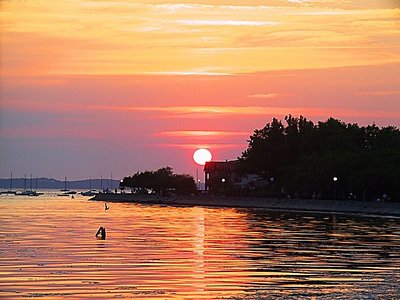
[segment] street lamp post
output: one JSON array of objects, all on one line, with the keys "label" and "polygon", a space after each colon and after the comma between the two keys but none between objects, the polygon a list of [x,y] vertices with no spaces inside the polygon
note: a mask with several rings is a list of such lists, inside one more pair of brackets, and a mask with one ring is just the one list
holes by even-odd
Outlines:
[{"label": "street lamp post", "polygon": [[334,188],[334,198],[336,201],[337,197],[337,180],[339,179],[335,176],[334,178],[333,176]]},{"label": "street lamp post", "polygon": [[274,177],[271,177],[270,180],[270,190],[271,194],[273,190],[274,179],[275,181]]},{"label": "street lamp post", "polygon": [[121,195],[122,194],[125,187],[123,185],[123,181],[121,178],[120,182],[119,187],[121,191]]}]

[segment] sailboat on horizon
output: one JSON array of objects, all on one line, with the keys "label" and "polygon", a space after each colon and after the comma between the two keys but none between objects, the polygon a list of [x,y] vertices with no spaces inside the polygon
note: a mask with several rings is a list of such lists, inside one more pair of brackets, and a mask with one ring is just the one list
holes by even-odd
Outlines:
[{"label": "sailboat on horizon", "polygon": [[67,177],[65,177],[64,185],[64,189],[62,189],[59,191],[65,192],[70,191],[67,187]]},{"label": "sailboat on horizon", "polygon": [[9,190],[2,192],[0,193],[3,194],[10,194],[14,195],[18,192],[17,191],[13,191],[13,173],[11,172],[10,182],[10,186]]},{"label": "sailboat on horizon", "polygon": [[61,189],[60,191],[65,193],[59,194],[56,196],[66,196],[73,195],[77,193],[76,191],[71,191],[71,190],[67,188],[67,177],[65,177],[64,185],[64,189]]},{"label": "sailboat on horizon", "polygon": [[92,180],[90,177],[90,184],[89,189],[90,190],[79,193],[83,196],[94,196],[95,194],[95,190],[92,189]]},{"label": "sailboat on horizon", "polygon": [[27,190],[27,185],[26,181],[27,181],[26,175],[25,173],[24,182],[24,190],[20,192],[16,192],[15,195],[24,196],[36,196],[43,195],[43,193],[40,193],[34,190],[33,191],[32,180],[32,173],[30,176],[30,190]]}]

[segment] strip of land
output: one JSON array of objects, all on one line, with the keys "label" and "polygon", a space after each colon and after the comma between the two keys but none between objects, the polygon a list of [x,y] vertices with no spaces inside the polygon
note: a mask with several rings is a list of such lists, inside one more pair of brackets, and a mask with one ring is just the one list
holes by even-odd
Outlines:
[{"label": "strip of land", "polygon": [[160,204],[169,205],[192,206],[226,207],[247,208],[259,208],[269,210],[304,211],[309,212],[317,212],[355,214],[388,216],[400,216],[400,203],[395,202],[371,201],[341,200],[325,200],[303,199],[281,199],[241,197],[220,197],[198,196],[171,196],[163,197],[152,195],[118,194],[105,194],[99,193],[89,200],[116,202],[126,202],[148,204]]}]

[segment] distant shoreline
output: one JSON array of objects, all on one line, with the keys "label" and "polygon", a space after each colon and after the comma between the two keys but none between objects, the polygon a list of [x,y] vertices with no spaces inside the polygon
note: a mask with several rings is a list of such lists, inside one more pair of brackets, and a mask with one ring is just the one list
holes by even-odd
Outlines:
[{"label": "distant shoreline", "polygon": [[269,210],[280,210],[322,213],[353,214],[388,216],[400,217],[400,203],[394,202],[378,202],[366,201],[344,200],[325,200],[303,199],[281,199],[263,198],[241,197],[220,197],[198,196],[174,196],[162,197],[154,195],[115,194],[114,194],[97,194],[89,200],[97,201],[120,202],[151,204],[176,205],[181,206],[196,206],[219,207],[248,208],[257,208]]},{"label": "distant shoreline", "polygon": [[120,181],[115,179],[107,178],[98,178],[74,180],[67,180],[65,183],[65,179],[57,179],[41,177],[25,178],[17,177],[15,178],[0,178],[0,189],[5,190],[10,190],[33,189],[37,190],[52,189],[61,189],[65,188],[65,184],[69,189],[75,189],[90,190],[88,189],[102,190],[106,188],[113,190],[116,188],[119,188]]}]

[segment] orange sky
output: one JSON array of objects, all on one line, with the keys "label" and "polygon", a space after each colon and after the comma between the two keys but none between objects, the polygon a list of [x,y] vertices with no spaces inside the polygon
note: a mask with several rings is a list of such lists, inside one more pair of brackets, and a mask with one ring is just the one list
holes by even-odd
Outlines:
[{"label": "orange sky", "polygon": [[0,90],[0,177],[8,177],[12,170],[18,176],[28,173],[44,176],[79,178],[94,177],[114,173],[118,178],[140,170],[155,169],[169,164],[176,171],[194,174],[196,168],[190,155],[199,146],[208,146],[216,160],[235,159],[247,146],[246,140],[255,128],[260,128],[274,116],[281,118],[287,114],[302,115],[315,121],[324,120],[329,116],[364,125],[375,122],[379,125],[400,125],[400,2],[395,0],[333,1],[302,0],[240,1],[214,1],[208,0],[186,1],[111,1],[24,1],[11,0],[0,2],[1,31],[0,65],[1,69]]}]

